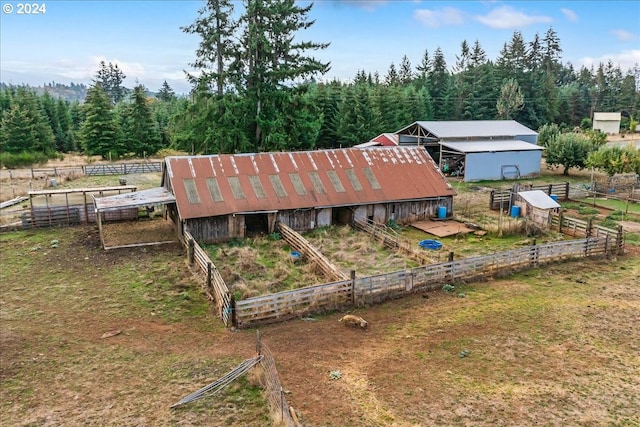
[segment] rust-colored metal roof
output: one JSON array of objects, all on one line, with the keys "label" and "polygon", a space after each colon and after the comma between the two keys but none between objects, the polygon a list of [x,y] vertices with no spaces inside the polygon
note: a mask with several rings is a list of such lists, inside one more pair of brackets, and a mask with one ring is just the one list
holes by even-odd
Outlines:
[{"label": "rust-colored metal roof", "polygon": [[336,206],[345,206],[452,196],[455,192],[438,169],[423,147],[395,147],[391,148],[359,149],[355,148],[299,152],[280,152],[248,154],[169,157],[165,159],[167,172],[181,219],[186,219],[224,215],[236,213],[260,212]]}]

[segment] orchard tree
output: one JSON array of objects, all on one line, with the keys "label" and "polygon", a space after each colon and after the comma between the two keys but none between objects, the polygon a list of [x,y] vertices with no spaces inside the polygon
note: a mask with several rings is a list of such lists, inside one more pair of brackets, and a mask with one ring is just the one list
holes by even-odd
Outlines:
[{"label": "orchard tree", "polygon": [[636,148],[631,144],[624,147],[617,146],[607,147],[603,146],[596,151],[591,152],[588,157],[586,164],[588,166],[596,168],[604,172],[610,177],[616,174],[631,173],[640,174],[640,149]]},{"label": "orchard tree", "polygon": [[575,167],[582,170],[586,165],[587,158],[593,146],[589,138],[582,134],[578,133],[564,133],[549,142],[546,151],[547,156],[546,161],[547,165],[553,167],[563,167],[563,175],[569,175],[569,169]]}]

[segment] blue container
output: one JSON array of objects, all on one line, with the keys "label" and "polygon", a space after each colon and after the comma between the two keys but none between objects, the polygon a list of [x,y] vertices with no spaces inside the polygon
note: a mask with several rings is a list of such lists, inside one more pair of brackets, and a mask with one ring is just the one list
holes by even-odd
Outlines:
[{"label": "blue container", "polygon": [[301,252],[295,251],[291,251],[290,254],[291,260],[295,262],[296,261],[300,260],[302,256]]},{"label": "blue container", "polygon": [[550,198],[556,202],[558,202],[558,195],[554,194],[552,194],[551,193]]},{"label": "blue container", "polygon": [[429,249],[436,250],[441,248],[442,247],[442,243],[436,240],[423,240],[419,242],[419,246],[424,249]]},{"label": "blue container", "polygon": [[438,211],[437,215],[438,219],[446,219],[447,215],[447,208],[444,206],[440,206],[439,208],[438,206]]},{"label": "blue container", "polygon": [[516,218],[520,216],[521,207],[519,206],[512,206],[511,211],[511,217],[512,217]]}]

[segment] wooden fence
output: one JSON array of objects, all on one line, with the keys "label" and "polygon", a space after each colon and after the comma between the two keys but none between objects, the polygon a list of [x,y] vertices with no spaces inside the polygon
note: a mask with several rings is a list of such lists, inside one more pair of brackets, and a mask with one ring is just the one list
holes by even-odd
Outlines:
[{"label": "wooden fence", "polygon": [[540,190],[549,195],[557,195],[559,200],[569,200],[570,189],[568,181],[565,183],[530,185],[523,185],[516,183],[511,189],[493,190],[490,193],[489,208],[492,210],[501,210],[508,211],[513,204],[515,195],[520,191],[525,191]]},{"label": "wooden fence", "polygon": [[86,176],[107,175],[116,175],[137,174],[162,172],[162,162],[141,162],[137,163],[125,163],[103,164],[89,165],[83,166],[83,171]]},{"label": "wooden fence", "polygon": [[188,261],[190,266],[196,265],[204,276],[205,278],[203,287],[209,299],[216,305],[219,316],[226,326],[233,325],[233,309],[234,301],[225,282],[214,264],[213,264],[208,255],[198,244],[189,232],[185,230],[184,235],[184,243],[187,249]]},{"label": "wooden fence", "polygon": [[271,408],[271,415],[275,425],[281,425],[285,427],[297,427],[299,424],[294,409],[288,405],[282,385],[275,364],[275,360],[269,348],[261,342],[259,331],[256,351],[258,355],[263,356],[260,364],[264,373],[264,382],[263,386],[266,393],[267,400]]},{"label": "wooden fence", "polygon": [[587,221],[568,217],[565,217],[561,212],[558,214],[551,214],[551,227],[557,229],[558,232],[578,237],[594,237],[598,238],[605,237],[609,239],[610,244],[614,245],[611,249],[623,254],[624,248],[624,235],[622,226],[618,226],[617,230],[594,224],[591,219]]},{"label": "wooden fence", "polygon": [[541,264],[572,258],[602,256],[620,252],[616,242],[622,237],[612,238],[607,234],[603,236],[533,245],[504,252],[428,265],[396,272],[361,278],[357,278],[352,274],[351,279],[308,287],[237,301],[235,305],[236,326],[242,328],[249,327],[259,324],[269,323],[309,314],[364,304],[372,304],[405,296],[412,293],[436,289],[447,283],[535,267]]},{"label": "wooden fence", "polygon": [[432,259],[428,256],[415,250],[414,247],[413,242],[408,239],[403,239],[391,229],[385,225],[377,223],[371,220],[367,219],[365,220],[358,220],[354,221],[354,227],[371,235],[373,239],[381,242],[384,246],[404,253],[413,259],[424,265],[432,263]]},{"label": "wooden fence", "polygon": [[308,242],[305,238],[283,223],[279,222],[278,224],[278,228],[283,238],[295,249],[300,252],[307,259],[314,264],[321,274],[323,274],[328,280],[344,280],[349,279],[339,269],[324,256],[321,252]]},{"label": "wooden fence", "polygon": [[16,169],[10,169],[2,172],[3,177],[8,176],[9,179],[28,178],[34,179],[39,178],[56,177],[78,175],[94,176],[138,174],[162,172],[163,162],[156,161],[152,162],[118,163],[100,164],[96,164],[81,166],[66,166],[42,168]]}]

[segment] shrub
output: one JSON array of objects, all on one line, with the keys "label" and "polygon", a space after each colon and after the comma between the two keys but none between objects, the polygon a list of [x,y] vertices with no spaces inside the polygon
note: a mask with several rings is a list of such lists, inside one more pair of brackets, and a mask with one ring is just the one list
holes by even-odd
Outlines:
[{"label": "shrub", "polygon": [[35,164],[43,164],[48,161],[48,157],[45,153],[29,152],[23,152],[16,154],[12,153],[2,152],[0,155],[0,165],[5,167],[8,169],[12,169],[25,167],[29,167]]}]

